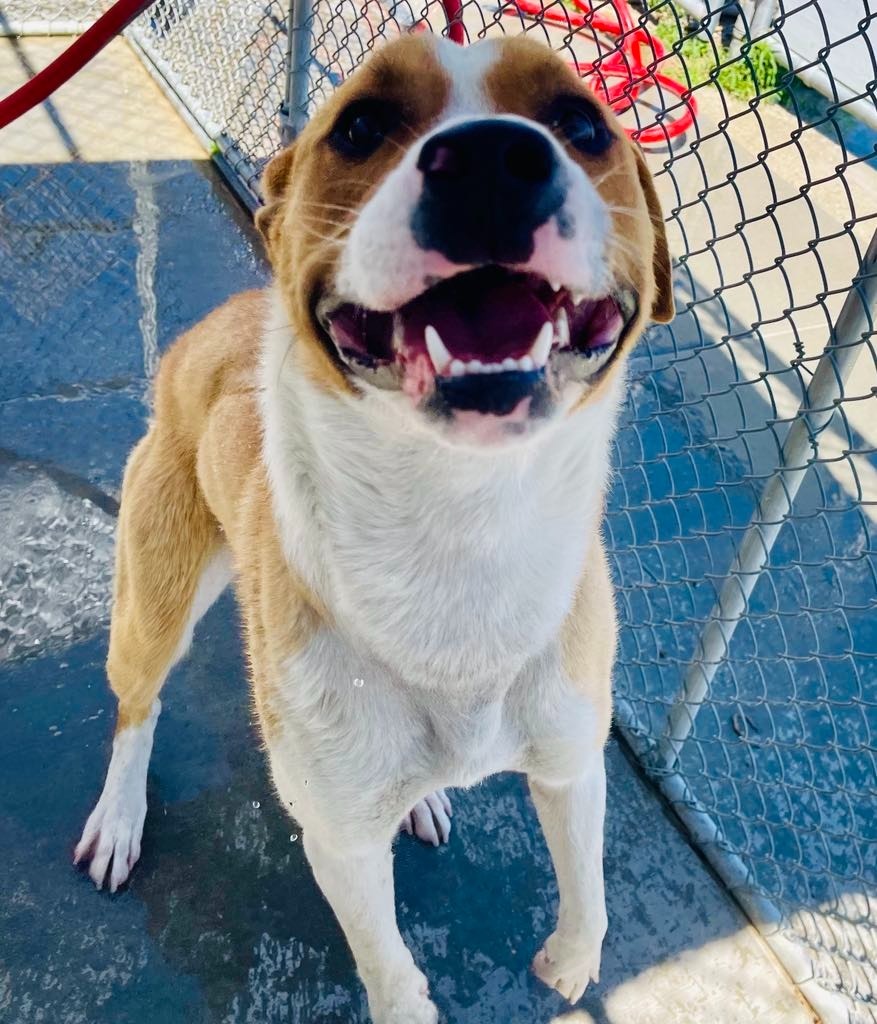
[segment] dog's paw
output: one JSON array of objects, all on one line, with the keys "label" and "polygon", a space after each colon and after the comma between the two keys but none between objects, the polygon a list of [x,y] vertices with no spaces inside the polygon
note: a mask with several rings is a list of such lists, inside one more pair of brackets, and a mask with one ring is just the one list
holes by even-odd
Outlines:
[{"label": "dog's paw", "polygon": [[434,1003],[426,995],[413,1000],[395,1001],[384,1010],[373,1013],[372,1018],[374,1024],[438,1024],[438,1012]]},{"label": "dog's paw", "polygon": [[603,929],[597,938],[566,941],[555,932],[533,960],[532,968],[537,977],[548,986],[555,989],[571,1003],[577,1002],[583,995],[590,981],[599,982]]},{"label": "dog's paw", "polygon": [[99,890],[107,883],[111,892],[115,892],[126,880],[140,855],[140,847],[146,813],[146,803],[145,796],[141,799],[124,798],[119,794],[108,796],[104,793],[88,819],[81,838],[75,849],[74,864],[90,861],[88,873]]},{"label": "dog's paw", "polygon": [[415,835],[423,841],[437,847],[442,843],[447,843],[450,834],[452,809],[450,801],[444,790],[440,789],[436,791],[417,803],[403,820],[400,828],[410,834]]},{"label": "dog's paw", "polygon": [[424,975],[415,967],[397,983],[384,986],[384,997],[373,1000],[370,993],[369,1001],[373,1024],[437,1024],[438,1012],[428,993],[428,983]]}]

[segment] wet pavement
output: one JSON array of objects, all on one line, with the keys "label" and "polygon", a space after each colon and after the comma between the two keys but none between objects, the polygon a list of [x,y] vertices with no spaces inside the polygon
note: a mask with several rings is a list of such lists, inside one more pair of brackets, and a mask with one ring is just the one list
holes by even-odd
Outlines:
[{"label": "wet pavement", "polygon": [[[104,678],[109,570],[120,476],[126,453],[146,427],[149,373],[172,338],[233,292],[267,280],[253,229],[207,160],[192,157],[193,141],[120,42],[113,76],[83,89],[79,108],[62,89],[57,98],[67,155],[0,142],[0,338],[0,933],[0,1019],[6,1024],[268,1024],[367,1020],[363,995],[339,929],[311,878],[297,826],[282,814],[271,790],[249,707],[236,608],[228,594],[205,616],[189,658],[171,674],[153,754],[143,855],[128,888],[114,896],[99,892],[70,863],[73,844],[102,784],[113,724],[113,703]],[[604,1024],[798,1022],[813,1020],[762,944],[615,741],[610,746],[606,874],[610,924],[601,979],[573,1012],[529,974],[528,963],[551,928],[557,893],[533,809],[520,778],[506,775],[454,796],[454,828],[449,846],[436,851],[402,836],[395,858],[400,923],[448,1024]],[[140,148],[150,131],[130,113],[113,121],[114,88],[120,103],[143,91],[150,121],[164,124],[155,160]],[[107,91],[101,117],[113,127],[117,157],[105,150],[87,156],[95,87]],[[2,40],[0,70],[19,58]]]}]

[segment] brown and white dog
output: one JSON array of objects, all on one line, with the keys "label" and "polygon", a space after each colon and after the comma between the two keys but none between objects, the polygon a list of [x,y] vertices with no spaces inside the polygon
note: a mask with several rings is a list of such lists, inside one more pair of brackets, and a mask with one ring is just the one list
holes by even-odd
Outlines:
[{"label": "brown and white dog", "polygon": [[179,340],[163,358],[156,385],[154,419],[125,469],[107,674],[120,706],[106,785],[76,850],[96,883],[118,888],[138,858],[146,807],[146,776],[163,680],[190,644],[194,624],[233,577],[245,623],[255,705],[280,800],[301,824],[307,858],[350,943],[376,1024],[428,1024],[438,1014],[395,922],[391,845],[400,823],[431,842],[448,839],[450,807],[443,787],[468,786],[501,769],[525,772],[556,869],[560,898],[558,925],[533,962],[537,975],[572,1001],[597,977],[606,922],[601,861],[605,790],[603,749],[609,727],[616,624],[600,528],[610,446],[625,382],[623,364],[648,318],[665,321],[673,315],[669,259],[653,183],[638,149],[557,55],[522,38],[460,46],[421,35],[388,44],[347,81],[265,173],[266,205],[258,215],[277,281],[271,290],[235,296]]}]

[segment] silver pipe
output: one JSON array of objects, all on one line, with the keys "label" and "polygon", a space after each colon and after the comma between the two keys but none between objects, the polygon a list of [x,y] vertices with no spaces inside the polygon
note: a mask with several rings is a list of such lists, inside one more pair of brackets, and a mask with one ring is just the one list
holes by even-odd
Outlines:
[{"label": "silver pipe", "polygon": [[0,18],[0,38],[36,36],[66,36],[83,34],[91,26],[92,22],[87,21],[44,19],[29,19],[21,21],[8,21],[4,18]]},{"label": "silver pipe", "polygon": [[287,78],[285,98],[282,114],[281,139],[285,145],[298,135],[307,122],[311,80],[313,0],[290,0],[287,58]]},{"label": "silver pipe", "polygon": [[768,32],[776,11],[778,0],[739,0],[740,13],[735,20],[732,39],[728,51],[729,57],[736,57],[740,54],[743,44],[750,40],[757,41]]},{"label": "silver pipe", "polygon": [[822,63],[815,63],[796,53],[788,50],[777,40],[776,36],[772,35],[765,39],[777,60],[783,67],[787,66],[806,85],[814,89],[830,100],[842,105],[842,109],[877,131],[877,105],[871,94],[861,95],[833,78]]},{"label": "silver pipe", "polygon": [[728,654],[731,639],[746,610],[749,597],[768,561],[774,543],[791,509],[796,495],[818,451],[820,436],[830,422],[844,393],[844,386],[865,343],[866,337],[874,331],[877,308],[877,235],[875,231],[805,395],[783,445],[778,472],[769,480],[697,645],[691,665],[674,700],[656,752],[657,765],[667,771],[677,764],[681,749],[693,728],[695,718],[705,699],[717,669]]},{"label": "silver pipe", "polygon": [[680,773],[672,772],[658,779],[659,786],[685,827],[741,908],[757,929],[764,942],[803,997],[815,1011],[823,1024],[850,1024],[849,1005],[842,995],[820,984],[816,976],[814,960],[804,945],[789,937],[787,924],[775,903],[753,886],[750,871],[741,857],[730,848],[714,818],[697,799]]}]

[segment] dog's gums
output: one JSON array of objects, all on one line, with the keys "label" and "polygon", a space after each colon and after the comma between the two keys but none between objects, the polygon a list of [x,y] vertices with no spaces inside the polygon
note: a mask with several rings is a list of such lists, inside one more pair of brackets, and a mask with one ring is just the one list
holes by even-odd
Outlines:
[{"label": "dog's gums", "polygon": [[343,362],[360,377],[382,388],[400,388],[417,402],[428,399],[436,412],[453,408],[505,415],[519,408],[526,397],[532,398],[527,411],[532,416],[547,406],[546,395],[558,392],[567,381],[589,382],[607,367],[638,310],[637,296],[630,288],[619,288],[604,297],[585,297],[533,274],[490,266],[460,273],[433,285],[395,311],[377,311],[335,298],[325,298],[318,306],[318,319]]}]

